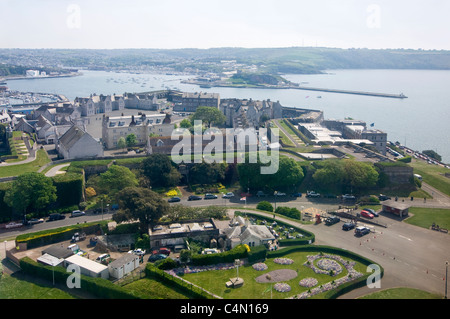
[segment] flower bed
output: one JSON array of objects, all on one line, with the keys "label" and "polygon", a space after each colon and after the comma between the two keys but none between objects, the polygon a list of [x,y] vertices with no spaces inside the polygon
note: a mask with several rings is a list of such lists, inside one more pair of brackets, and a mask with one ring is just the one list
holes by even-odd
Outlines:
[{"label": "flower bed", "polygon": [[342,272],[342,268],[339,264],[339,263],[334,260],[327,258],[321,258],[323,259],[319,259],[316,266],[323,270],[334,275],[334,276]]},{"label": "flower bed", "polygon": [[292,259],[288,258],[275,258],[273,261],[278,264],[287,265],[289,265],[293,263],[294,261]]},{"label": "flower bed", "polygon": [[310,288],[316,286],[318,284],[318,280],[310,277],[311,278],[306,278],[302,279],[299,283],[300,286]]},{"label": "flower bed", "polygon": [[291,289],[290,285],[289,285],[285,283],[276,283],[273,288],[277,291],[280,292],[289,292]]},{"label": "flower bed", "polygon": [[258,271],[263,271],[268,269],[268,266],[264,263],[256,263],[252,265],[252,268]]},{"label": "flower bed", "polygon": [[[177,276],[185,274],[203,272],[203,271],[218,270],[223,270],[234,269],[235,267],[234,263],[222,263],[220,264],[213,265],[197,266],[188,266],[184,268],[177,268],[167,271],[166,272],[172,275],[177,275]],[[243,261],[241,261],[241,266],[243,265]]]}]

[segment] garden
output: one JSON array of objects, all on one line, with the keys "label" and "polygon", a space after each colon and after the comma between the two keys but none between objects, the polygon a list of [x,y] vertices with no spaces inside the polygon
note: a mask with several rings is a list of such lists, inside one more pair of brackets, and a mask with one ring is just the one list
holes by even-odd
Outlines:
[{"label": "garden", "polygon": [[[332,253],[317,251],[315,249],[300,251],[286,249],[287,254],[281,257],[270,258],[270,253],[266,260],[253,263],[243,263],[238,270],[231,264],[222,264],[215,266],[202,266],[171,269],[169,273],[201,287],[215,295],[227,299],[283,299],[292,298],[296,299],[313,298],[328,298],[326,292],[337,288],[342,285],[355,280],[365,275],[366,266],[361,261],[357,261]],[[237,276],[237,270],[240,277],[244,279],[244,286],[237,288],[227,288],[225,284],[229,279]]]}]

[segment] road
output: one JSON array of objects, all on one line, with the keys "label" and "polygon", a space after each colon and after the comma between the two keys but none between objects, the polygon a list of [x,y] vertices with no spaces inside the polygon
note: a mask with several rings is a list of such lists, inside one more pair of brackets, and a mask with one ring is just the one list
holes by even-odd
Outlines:
[{"label": "road", "polygon": [[[399,221],[388,214],[381,213],[377,219],[388,227],[368,225],[374,232],[359,238],[354,236],[353,231],[345,232],[340,228],[345,219],[338,224],[327,226],[322,223],[317,225],[296,223],[278,216],[276,218],[292,224],[315,234],[316,238],[315,244],[332,246],[349,250],[370,259],[384,268],[385,274],[381,282],[381,289],[397,287],[410,287],[444,295],[445,262],[450,259],[450,235],[418,227]],[[0,231],[0,242],[8,238],[7,246],[15,245],[12,238],[20,234],[80,223],[111,219],[111,213],[88,215],[59,221],[47,222],[28,227],[5,231]],[[265,199],[273,204],[303,209],[314,207],[325,211],[334,210],[342,204],[339,200],[327,199],[314,200],[306,198],[276,198],[272,196]],[[229,211],[233,213],[235,208],[243,211],[247,208],[255,208],[257,203],[261,199],[249,198],[246,205],[236,197],[229,199],[223,199],[187,201],[184,197],[181,202],[171,204],[183,204],[189,206],[199,207],[213,205],[230,207]],[[351,299],[379,290],[365,287],[355,290],[341,297]],[[442,203],[430,200],[425,203],[432,207]],[[0,255],[4,256],[4,247],[0,244]],[[442,204],[448,204],[448,197],[444,197]],[[262,215],[272,217],[272,213],[259,213]]]}]

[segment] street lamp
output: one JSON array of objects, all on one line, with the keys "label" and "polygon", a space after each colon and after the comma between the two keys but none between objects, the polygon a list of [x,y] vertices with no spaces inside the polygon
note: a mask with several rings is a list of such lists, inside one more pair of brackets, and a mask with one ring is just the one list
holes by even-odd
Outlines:
[{"label": "street lamp", "polygon": [[446,268],[445,283],[445,295],[444,299],[447,299],[447,284],[448,278],[447,280],[448,274],[448,268],[449,262],[447,261],[445,262]]},{"label": "street lamp", "polygon": [[274,191],[275,201],[275,209],[276,211],[277,197],[278,191]]},{"label": "street lamp", "polygon": [[234,262],[237,272],[237,278],[239,278],[239,274],[238,269],[239,269],[240,261],[239,259],[235,259],[235,262]]}]

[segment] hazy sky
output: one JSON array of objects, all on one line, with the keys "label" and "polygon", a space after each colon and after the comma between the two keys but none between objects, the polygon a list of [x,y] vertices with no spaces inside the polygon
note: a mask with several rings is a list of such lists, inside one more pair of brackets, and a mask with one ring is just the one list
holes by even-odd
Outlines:
[{"label": "hazy sky", "polygon": [[450,49],[450,1],[446,0],[258,0],[110,0],[0,0],[0,47],[6,48],[177,48],[248,47],[271,47],[316,46],[348,48],[397,48]]}]

